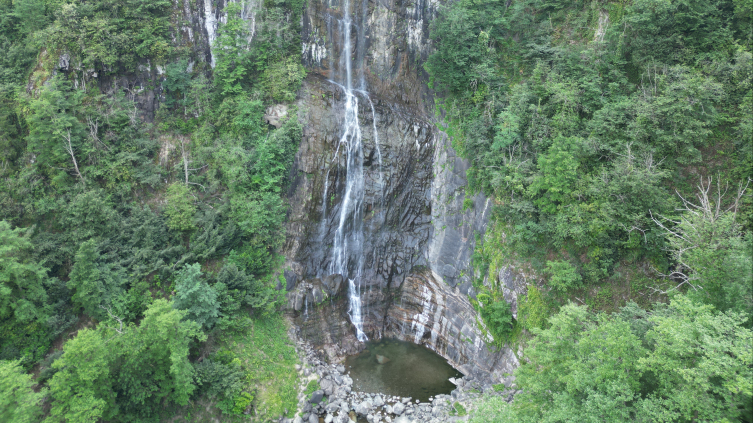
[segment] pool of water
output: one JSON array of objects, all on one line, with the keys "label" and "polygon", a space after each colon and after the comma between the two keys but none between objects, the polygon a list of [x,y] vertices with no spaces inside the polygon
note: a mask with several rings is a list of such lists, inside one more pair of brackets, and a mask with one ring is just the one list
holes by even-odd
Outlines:
[{"label": "pool of water", "polygon": [[429,397],[441,394],[449,394],[456,386],[447,380],[452,377],[462,377],[462,374],[449,365],[446,360],[428,348],[411,343],[392,339],[366,342],[366,349],[358,355],[349,356],[344,363],[354,381],[353,390],[371,393],[382,393],[395,396],[410,397],[424,402],[428,401]]}]

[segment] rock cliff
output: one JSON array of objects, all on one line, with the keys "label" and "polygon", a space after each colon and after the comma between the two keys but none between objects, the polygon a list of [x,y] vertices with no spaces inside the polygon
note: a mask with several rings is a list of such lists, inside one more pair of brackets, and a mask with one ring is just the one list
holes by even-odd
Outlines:
[{"label": "rock cliff", "polygon": [[[513,352],[506,348],[496,351],[468,297],[473,295],[470,261],[476,238],[484,233],[492,206],[490,199],[465,193],[467,162],[456,155],[434,116],[433,98],[422,64],[429,53],[428,25],[440,4],[424,0],[413,3],[394,1],[340,3],[335,1],[309,0],[303,19],[303,60],[309,72],[298,99],[299,118],[305,126],[288,196],[290,203],[285,252],[289,309],[303,337],[333,358],[360,350],[349,314],[348,282],[339,275],[329,275],[334,235],[344,192],[345,166],[343,155],[338,153],[343,116],[344,88],[336,83],[351,64],[359,103],[358,116],[363,139],[364,206],[361,290],[363,329],[368,338],[393,337],[426,345],[444,357],[459,370],[497,383],[513,381],[508,375],[519,364]],[[520,278],[506,277],[512,300],[526,291]],[[349,4],[352,25],[342,25],[343,6]],[[351,40],[351,57],[341,57],[344,39]],[[342,37],[344,30],[352,31],[349,37]]]}]

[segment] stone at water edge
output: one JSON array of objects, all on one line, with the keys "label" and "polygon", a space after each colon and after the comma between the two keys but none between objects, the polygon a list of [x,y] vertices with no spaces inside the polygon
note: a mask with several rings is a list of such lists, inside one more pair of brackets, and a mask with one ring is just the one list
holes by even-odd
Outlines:
[{"label": "stone at water edge", "polygon": [[373,407],[372,402],[369,400],[365,400],[357,406],[355,408],[356,413],[365,416],[367,416]]},{"label": "stone at water edge", "polygon": [[405,407],[402,403],[398,402],[392,408],[393,413],[397,415],[398,415],[402,414],[405,409]]},{"label": "stone at water edge", "polygon": [[330,396],[331,396],[334,391],[335,387],[333,381],[329,379],[322,379],[320,383],[321,390],[323,390],[325,395]]}]

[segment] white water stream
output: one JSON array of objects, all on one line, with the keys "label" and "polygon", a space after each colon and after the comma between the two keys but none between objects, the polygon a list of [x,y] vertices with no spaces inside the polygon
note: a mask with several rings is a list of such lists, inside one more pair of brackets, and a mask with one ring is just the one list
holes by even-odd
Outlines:
[{"label": "white water stream", "polygon": [[[340,274],[348,280],[349,316],[355,328],[357,339],[362,342],[368,339],[363,329],[363,314],[361,296],[363,260],[363,214],[364,192],[363,148],[361,128],[358,118],[358,98],[355,94],[352,84],[351,20],[349,0],[343,3],[343,19],[338,21],[340,32],[343,36],[341,57],[345,68],[345,77],[342,84],[334,83],[342,88],[345,99],[342,132],[334,159],[336,159],[341,150],[345,156],[346,175],[345,188],[342,198],[333,245],[329,274]],[[326,219],[327,179],[325,186],[323,204],[323,219]],[[351,263],[351,257],[355,258],[355,263]]]}]

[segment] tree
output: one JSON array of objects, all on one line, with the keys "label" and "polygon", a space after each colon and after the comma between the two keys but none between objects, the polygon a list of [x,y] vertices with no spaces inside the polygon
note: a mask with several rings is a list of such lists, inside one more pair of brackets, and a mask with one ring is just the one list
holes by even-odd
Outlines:
[{"label": "tree", "polygon": [[583,140],[575,138],[557,137],[546,155],[539,156],[539,172],[529,188],[529,195],[535,198],[534,203],[539,206],[542,211],[549,214],[556,214],[559,205],[568,203],[575,188],[575,184],[578,179],[577,170],[579,166],[576,154]]},{"label": "tree", "polygon": [[492,297],[485,293],[478,294],[478,300],[481,305],[480,313],[489,330],[492,334],[496,343],[500,346],[506,341],[508,336],[512,329],[513,325],[513,318],[510,304],[503,298],[498,299],[495,301]]},{"label": "tree", "polygon": [[246,22],[240,16],[241,8],[240,4],[232,3],[226,8],[227,16],[227,22],[219,26],[213,51],[216,56],[216,65],[214,69],[214,80],[222,95],[232,95],[242,93],[242,85],[253,65],[249,64],[248,44],[249,36]]},{"label": "tree", "polygon": [[76,113],[81,104],[83,92],[72,88],[66,79],[58,77],[52,80],[40,90],[38,98],[32,99],[29,103],[32,113],[28,118],[30,128],[29,135],[29,149],[37,155],[37,162],[47,171],[51,172],[55,169],[67,170],[72,169],[75,175],[80,181],[84,180],[77,158],[87,154],[88,148],[83,142],[84,136],[84,125],[76,118]]},{"label": "tree", "polygon": [[190,344],[195,340],[202,341],[206,339],[197,323],[184,319],[186,312],[174,309],[169,302],[159,298],[150,306],[139,326],[109,322],[101,324],[95,329],[80,330],[77,336],[65,344],[63,356],[52,364],[58,370],[50,381],[51,407],[48,422],[82,423],[96,421],[101,419],[115,421],[134,421],[155,416],[166,402],[186,405],[195,388],[193,381],[195,372],[188,358]]},{"label": "tree", "polygon": [[712,191],[712,178],[705,180],[701,179],[694,202],[681,196],[684,206],[679,220],[657,217],[655,221],[666,233],[671,255],[677,266],[673,272],[666,276],[674,283],[670,290],[681,288],[687,291],[688,295],[712,305],[721,311],[732,310],[749,313],[753,306],[753,287],[750,282],[753,278],[753,238],[750,234],[744,235],[741,224],[737,220],[737,212],[738,206],[745,192],[745,187],[741,186],[733,199],[726,199],[725,195],[728,190],[717,180],[715,192]]},{"label": "tree", "polygon": [[0,360],[0,421],[16,423],[28,423],[37,422],[39,417],[42,412],[41,403],[47,393],[47,389],[42,389],[36,392],[32,389],[33,383],[31,375],[25,373],[19,362]]},{"label": "tree", "polygon": [[722,313],[714,312],[712,307],[694,302],[685,296],[676,296],[665,313],[656,313],[648,319],[653,326],[646,334],[646,340],[654,346],[647,355],[639,360],[638,370],[651,377],[645,377],[653,383],[653,395],[648,395],[638,407],[637,413],[645,421],[739,421],[753,418],[753,333],[742,325],[749,316],[732,312]]},{"label": "tree", "polygon": [[111,372],[111,363],[117,355],[123,353],[116,342],[106,342],[104,330],[99,328],[95,330],[87,329],[79,331],[76,337],[63,345],[64,355],[52,364],[57,371],[50,381],[51,409],[47,422],[59,422],[82,423],[103,419],[112,420],[119,414]]},{"label": "tree", "polygon": [[176,274],[176,293],[173,306],[177,309],[183,310],[187,310],[186,317],[209,329],[213,326],[219,315],[219,302],[217,299],[217,292],[202,279],[201,267],[197,262],[192,265],[187,265]]},{"label": "tree", "polygon": [[68,287],[75,292],[72,298],[73,302],[82,307],[87,314],[98,319],[107,318],[105,311],[111,306],[113,300],[120,292],[121,282],[117,275],[108,268],[106,264],[101,264],[97,243],[93,238],[81,244],[75,258],[75,263],[69,276]]},{"label": "tree", "polygon": [[582,278],[573,265],[565,261],[558,260],[556,261],[547,261],[545,272],[550,275],[548,283],[555,290],[562,292],[572,289],[578,288],[582,282]]},{"label": "tree", "polygon": [[184,232],[193,230],[195,227],[193,220],[196,210],[189,188],[186,184],[176,182],[169,186],[167,190],[167,205],[164,213],[168,216],[168,227],[174,230]]},{"label": "tree", "polygon": [[685,296],[677,295],[669,305],[658,305],[651,311],[642,310],[634,304],[625,307],[620,314],[591,314],[585,306],[567,305],[549,319],[550,328],[532,330],[536,335],[524,353],[526,359],[516,373],[516,382],[524,392],[517,395],[511,406],[503,410],[498,421],[533,422],[558,422],[569,421],[590,422],[653,421],[676,422],[705,421],[736,421],[753,418],[753,376],[752,331],[742,326],[747,316],[731,312],[723,313],[715,312],[712,307],[694,302]]},{"label": "tree", "polygon": [[48,297],[44,286],[47,280],[47,270],[30,260],[29,255],[32,245],[28,238],[23,236],[26,231],[20,228],[11,229],[10,224],[4,221],[0,221],[0,319],[6,319],[13,318],[20,322],[27,322],[44,316],[43,306]]}]

